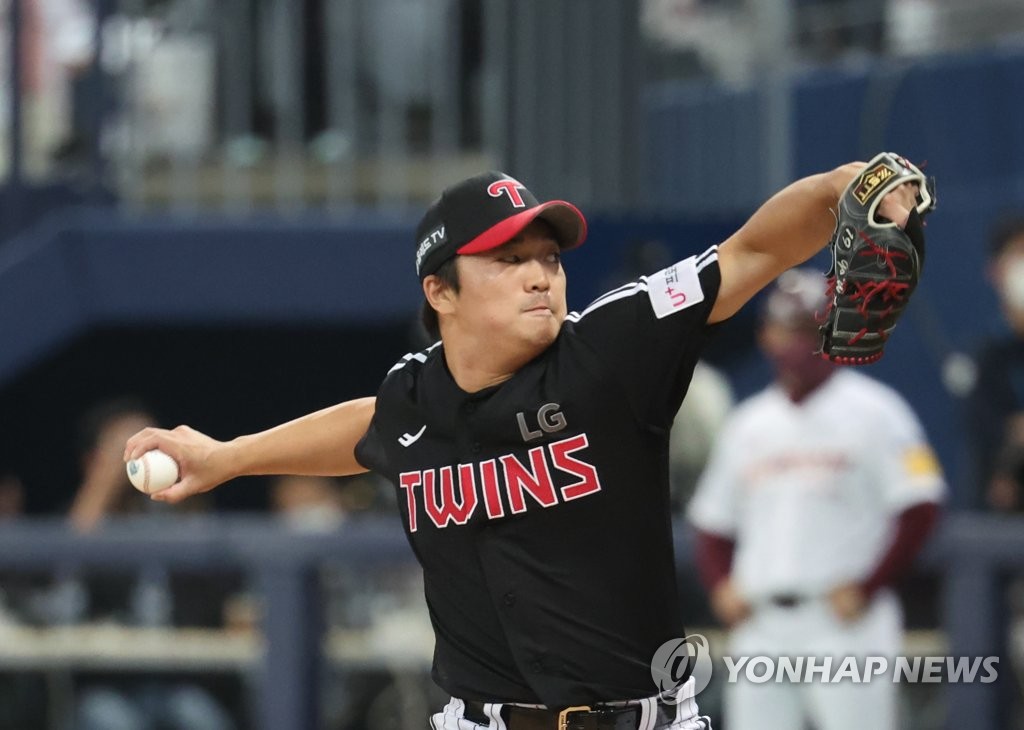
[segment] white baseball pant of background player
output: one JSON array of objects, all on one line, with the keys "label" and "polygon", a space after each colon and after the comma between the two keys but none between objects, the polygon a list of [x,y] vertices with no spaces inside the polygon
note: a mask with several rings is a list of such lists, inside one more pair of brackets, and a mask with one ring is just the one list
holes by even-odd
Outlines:
[{"label": "white baseball pant of background player", "polygon": [[[846,624],[837,618],[827,600],[819,598],[793,608],[764,605],[755,606],[751,617],[734,631],[729,643],[729,654],[735,662],[738,657],[833,657],[830,671],[834,676],[845,657],[887,656],[889,670],[868,683],[855,683],[848,678],[836,683],[822,683],[820,672],[809,681],[798,684],[779,683],[774,680],[762,683],[748,682],[745,668],[737,673],[738,683],[726,685],[725,718],[729,729],[799,730],[805,726],[805,718],[810,718],[816,730],[897,730],[898,688],[891,682],[894,648],[900,646],[902,617],[898,601],[892,592],[879,591],[862,619]],[[764,663],[753,671],[756,677],[764,673]],[[857,666],[863,668],[864,662],[858,661]],[[814,666],[822,666],[819,659]]]}]

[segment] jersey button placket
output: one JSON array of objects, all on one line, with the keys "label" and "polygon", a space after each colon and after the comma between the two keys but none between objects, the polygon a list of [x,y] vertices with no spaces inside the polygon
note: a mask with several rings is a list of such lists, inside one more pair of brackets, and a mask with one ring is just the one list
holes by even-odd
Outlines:
[{"label": "jersey button placket", "polygon": [[[468,430],[464,432],[468,436],[470,432],[468,423],[466,420],[476,412],[477,408],[477,403],[471,400],[463,403],[459,408],[463,421],[462,426]],[[478,441],[473,441],[468,444],[469,452],[474,456],[479,455],[482,451],[482,444]]]}]

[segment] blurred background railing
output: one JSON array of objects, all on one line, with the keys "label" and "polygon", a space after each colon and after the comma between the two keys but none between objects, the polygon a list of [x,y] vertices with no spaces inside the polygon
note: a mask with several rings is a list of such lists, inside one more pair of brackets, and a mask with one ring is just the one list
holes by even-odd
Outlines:
[{"label": "blurred background railing", "polygon": [[[7,523],[0,533],[0,573],[44,571],[65,575],[99,569],[168,574],[177,571],[238,571],[253,591],[258,610],[250,624],[213,630],[167,629],[86,624],[41,628],[0,624],[0,672],[13,669],[65,678],[47,685],[50,727],[60,727],[58,710],[75,688],[65,677],[76,672],[236,673],[246,679],[244,727],[274,730],[327,727],[323,695],[331,664],[385,672],[404,695],[380,727],[419,727],[433,695],[425,688],[433,644],[424,606],[414,599],[410,604],[377,605],[362,624],[327,616],[329,583],[324,570],[345,569],[347,580],[332,579],[350,604],[366,586],[361,574],[399,573],[415,563],[397,520],[358,520],[330,533],[301,533],[263,520],[194,518],[173,523],[150,517],[115,521],[98,535],[72,535],[61,523],[33,521]],[[946,727],[1008,728],[999,700],[1020,674],[1013,658],[1000,655],[1004,638],[999,628],[1006,600],[1005,578],[1024,569],[1024,521],[962,515],[949,519],[917,570],[942,576],[944,632],[912,631],[905,646],[907,656],[1000,656],[998,683],[950,683],[943,701]],[[693,580],[692,544],[687,526],[679,523],[676,530],[677,560],[684,585]],[[904,688],[906,728],[927,728],[929,716],[913,718],[914,687]],[[712,628],[712,650],[717,657],[725,645]],[[688,629],[708,633],[708,627],[693,620]],[[186,601],[203,601],[202,595],[183,596]]]},{"label": "blurred background railing", "polygon": [[[396,520],[359,522],[330,533],[302,533],[265,520],[168,520],[150,517],[116,521],[95,536],[74,536],[60,523],[8,523],[0,534],[0,569],[6,577],[42,570],[59,575],[94,576],[96,571],[168,576],[175,572],[240,576],[250,595],[253,617],[205,627],[168,628],[155,624],[116,626],[101,622],[56,622],[56,626],[0,625],[0,670],[56,674],[63,681],[46,687],[46,709],[40,714],[53,729],[68,726],[61,710],[74,703],[74,675],[84,673],[201,674],[231,672],[244,681],[242,727],[273,729],[323,727],[329,716],[323,712],[322,688],[333,682],[328,663],[392,675],[399,684],[414,677],[419,683],[414,717],[404,717],[400,702],[388,722],[404,727],[421,725],[429,707],[424,689],[434,644],[422,599],[412,598],[413,614],[396,600],[410,601],[402,589],[366,595],[366,575],[408,572],[414,559]],[[172,590],[169,579],[160,600],[200,605],[211,596]],[[333,566],[348,570],[342,598],[328,596],[340,578],[322,578]],[[356,602],[378,599],[364,621],[354,619]],[[62,598],[51,594],[52,604]]]},{"label": "blurred background railing", "polygon": [[[281,566],[276,606],[267,620],[267,655],[287,648],[268,667],[291,667],[308,680],[319,635],[301,612],[310,609],[308,568],[329,553],[359,561],[375,537],[297,541],[282,534],[265,544],[239,527],[164,536],[114,531],[78,539],[54,520],[67,514],[82,473],[79,424],[92,405],[126,393],[144,398],[164,426],[185,422],[220,438],[259,429],[331,403],[373,392],[392,362],[418,342],[413,323],[419,302],[409,240],[420,209],[448,183],[489,166],[508,170],[540,195],[576,201],[591,221],[588,246],[567,258],[571,306],[579,307],[608,286],[724,239],[768,195],[790,179],[891,148],[924,163],[939,177],[939,208],[930,222],[928,272],[884,359],[870,373],[899,389],[920,415],[950,480],[953,512],[986,509],[965,442],[976,427],[963,413],[980,342],[1003,327],[988,272],[987,238],[993,222],[1007,210],[1024,210],[1024,4],[1011,0],[2,0],[0,18],[0,509],[6,475],[17,475],[23,523],[0,525],[0,562],[18,572],[31,565],[48,573],[68,555],[124,566],[179,559],[202,571],[229,564],[258,572]],[[959,514],[950,521],[928,564],[946,577],[944,593],[927,581],[912,598],[932,608],[925,626],[948,635],[950,650],[980,654],[1020,642],[1011,577],[1020,573],[1020,523]],[[1004,654],[1005,681],[996,688],[950,686],[939,716],[917,712],[920,727],[1022,728],[1020,682]],[[754,308],[724,327],[707,352],[741,398],[767,382],[768,370],[753,348]],[[256,479],[216,490],[210,507],[219,513],[269,512],[271,485]],[[291,694],[255,694],[253,717],[279,718],[273,729],[309,726],[280,714],[317,699],[282,675],[274,676]],[[222,645],[229,666],[252,666],[258,645]],[[395,705],[423,718],[416,687],[404,686]],[[285,558],[259,566],[250,558],[280,549]]]}]

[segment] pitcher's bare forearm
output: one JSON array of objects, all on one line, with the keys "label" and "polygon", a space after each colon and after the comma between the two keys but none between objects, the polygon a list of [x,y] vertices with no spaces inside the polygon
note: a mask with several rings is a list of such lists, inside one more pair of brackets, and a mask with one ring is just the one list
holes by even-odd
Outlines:
[{"label": "pitcher's bare forearm", "polygon": [[775,194],[758,209],[743,226],[720,246],[718,254],[722,280],[721,289],[710,319],[713,323],[730,317],[761,289],[785,271],[807,260],[827,245],[835,226],[834,210],[845,187],[863,167],[863,163],[849,163],[829,172],[802,178]]},{"label": "pitcher's bare forearm", "polygon": [[329,407],[259,433],[239,437],[227,443],[226,458],[230,460],[237,475],[297,474],[304,475],[343,476],[367,472],[355,458],[355,447],[366,432],[374,412],[375,398],[369,397],[346,402]]},{"label": "pitcher's bare forearm", "polygon": [[361,473],[367,471],[355,459],[355,447],[366,432],[375,410],[375,398],[370,397],[345,402],[307,415],[260,433],[242,436],[227,442],[218,441],[187,426],[180,426],[172,430],[146,428],[127,440],[124,457],[127,462],[152,449],[160,449],[178,461],[180,480],[169,488],[151,495],[155,501],[178,502],[193,495],[208,491],[225,482],[240,476],[282,474],[341,476]]}]

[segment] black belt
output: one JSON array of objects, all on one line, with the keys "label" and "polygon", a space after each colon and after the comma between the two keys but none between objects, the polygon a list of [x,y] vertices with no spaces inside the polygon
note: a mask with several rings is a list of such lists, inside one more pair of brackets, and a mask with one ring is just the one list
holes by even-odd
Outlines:
[{"label": "black belt", "polygon": [[771,596],[769,600],[772,605],[782,608],[794,608],[799,606],[804,603],[809,599],[803,596],[792,594],[783,594]]},{"label": "black belt", "polygon": [[[641,718],[641,706],[636,704],[623,706],[571,707],[559,710],[523,707],[505,704],[500,712],[508,730],[638,730]],[[484,713],[484,703],[475,701],[465,701],[464,718],[477,724],[488,725],[491,719]],[[657,706],[657,720],[654,728],[667,728],[676,721],[676,706],[658,701]]]}]

